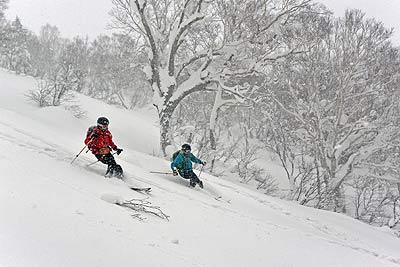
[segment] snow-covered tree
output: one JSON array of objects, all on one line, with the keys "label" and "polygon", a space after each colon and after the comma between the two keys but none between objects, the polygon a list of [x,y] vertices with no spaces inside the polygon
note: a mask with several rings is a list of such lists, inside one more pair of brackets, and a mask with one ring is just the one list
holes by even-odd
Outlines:
[{"label": "snow-covered tree", "polygon": [[5,10],[8,8],[8,4],[9,0],[0,0],[0,26],[2,22],[3,21],[5,16],[4,15]]},{"label": "snow-covered tree", "polygon": [[70,40],[61,38],[57,27],[47,24],[41,28],[40,35],[32,42],[31,47],[34,70],[34,73],[37,77],[38,85],[37,89],[31,91],[28,97],[33,100],[39,103],[39,106],[57,106],[69,100],[71,91],[80,91],[83,85],[87,70],[87,54],[88,46],[87,41],[77,38]]},{"label": "snow-covered tree", "polygon": [[64,64],[68,64],[72,66],[74,79],[77,81],[77,85],[75,89],[78,92],[82,92],[85,85],[86,79],[88,72],[89,64],[88,66],[89,54],[89,45],[88,38],[75,37],[71,40],[66,41],[63,48],[60,61],[61,60]]},{"label": "snow-covered tree", "polygon": [[[275,58],[279,46],[275,43],[267,49],[269,42],[263,38],[275,37],[271,30],[277,24],[282,25],[290,20],[292,14],[305,6],[310,1],[270,1],[266,2],[242,1],[232,1],[230,5],[234,14],[224,12],[223,1],[211,2],[200,0],[165,1],[113,0],[114,7],[112,13],[115,25],[140,38],[147,50],[148,64],[146,71],[153,93],[153,104],[158,112],[160,123],[160,143],[164,155],[166,146],[171,145],[170,126],[171,116],[178,105],[184,98],[195,92],[209,90],[209,86],[214,83],[219,83],[228,76],[215,75],[225,62],[242,58],[244,54],[255,54],[258,59],[249,61],[243,68],[255,68],[266,62],[273,53]],[[227,18],[237,16],[241,18],[237,21]],[[232,94],[237,93],[235,88],[229,88]],[[248,10],[244,11],[240,7],[244,7]]]},{"label": "snow-covered tree", "polygon": [[120,34],[114,34],[111,36],[100,36],[91,43],[89,61],[90,67],[88,75],[88,84],[86,93],[93,97],[99,98],[108,103],[119,105],[125,108],[130,109],[143,104],[149,102],[151,92],[147,83],[143,72],[140,67],[143,60],[139,57],[140,55],[135,40],[129,36]]},{"label": "snow-covered tree", "polygon": [[[393,76],[397,81],[392,93],[388,95],[389,99],[382,101],[382,109],[385,110],[384,117],[380,124],[380,129],[373,146],[369,146],[368,153],[364,153],[362,159],[354,167],[356,175],[352,184],[357,193],[354,203],[355,205],[355,216],[365,221],[381,225],[396,226],[400,221],[400,180],[399,176],[400,170],[400,120],[398,115],[400,111],[400,90],[398,90],[400,83],[399,74]],[[382,64],[386,65],[386,69],[395,73],[400,69],[400,51],[392,48],[391,52]]]},{"label": "snow-covered tree", "polygon": [[20,20],[17,16],[14,21],[6,23],[2,28],[2,32],[0,53],[2,56],[2,66],[13,71],[17,73],[27,73],[31,67],[30,58],[30,54],[28,50],[28,43],[30,39],[31,35],[29,31],[22,25]]},{"label": "snow-covered tree", "polygon": [[[157,109],[161,126],[160,139],[162,150],[165,156],[165,148],[171,144],[169,129],[171,116],[180,101],[189,94],[196,91],[204,90],[209,83],[207,69],[212,60],[213,53],[206,50],[201,52],[195,48],[191,58],[186,61],[181,57],[179,49],[191,45],[192,40],[187,39],[188,32],[200,21],[205,18],[204,11],[208,5],[201,0],[197,1],[165,1],[113,0],[114,8],[112,13],[119,26],[123,27],[140,35],[148,49],[148,66],[146,70],[154,95],[153,104]],[[189,66],[197,66],[190,74],[184,70]]]},{"label": "snow-covered tree", "polygon": [[60,54],[62,39],[59,31],[57,27],[47,24],[42,26],[38,36],[33,41],[30,45],[30,52],[32,56],[32,63],[34,71],[34,76],[42,77],[53,69],[56,64],[57,58]]},{"label": "snow-covered tree", "polygon": [[0,0],[0,59],[4,52],[3,51],[6,38],[5,24],[6,24],[5,14],[4,14],[6,9],[8,8],[8,4],[9,0]]},{"label": "snow-covered tree", "polygon": [[343,18],[335,20],[328,16],[319,17],[316,24],[310,26],[303,36],[310,39],[308,52],[293,57],[274,69],[275,84],[266,84],[267,95],[275,102],[280,112],[284,112],[290,119],[292,123],[291,128],[302,142],[303,147],[308,147],[307,152],[319,173],[321,180],[319,185],[330,198],[329,203],[324,204],[323,208],[331,208],[338,211],[343,211],[345,206],[343,185],[346,179],[350,178],[355,166],[366,158],[372,153],[371,147],[376,144],[382,125],[386,118],[387,107],[392,104],[391,96],[396,84],[396,76],[398,72],[393,67],[393,50],[389,39],[392,32],[384,28],[382,24],[372,19],[365,19],[364,14],[357,10],[347,11]]}]

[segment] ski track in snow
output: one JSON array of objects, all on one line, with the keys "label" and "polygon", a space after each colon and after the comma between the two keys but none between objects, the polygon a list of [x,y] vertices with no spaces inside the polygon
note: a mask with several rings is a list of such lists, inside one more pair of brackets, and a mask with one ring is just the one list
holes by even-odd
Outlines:
[{"label": "ski track in snow", "polygon": [[[155,181],[150,181],[133,174],[127,173],[127,184],[135,180],[182,198],[197,201],[208,207],[220,209],[224,212],[239,215],[250,223],[263,228],[266,234],[276,228],[287,231],[297,231],[297,229],[278,225],[273,223],[262,221],[258,218],[239,212],[234,208],[235,204],[233,199],[231,204],[226,202],[229,200],[217,201],[214,198],[219,196],[218,191],[213,189],[215,185],[223,187],[243,197],[251,199],[286,216],[290,217],[294,220],[312,227],[317,230],[320,234],[316,234],[310,231],[308,232],[303,230],[302,234],[316,238],[335,245],[345,247],[395,264],[400,265],[400,259],[379,253],[377,248],[370,248],[359,239],[353,237],[349,238],[346,234],[337,229],[332,226],[326,225],[315,219],[301,217],[295,215],[281,206],[273,203],[265,198],[260,198],[254,195],[220,182],[206,181],[204,190],[188,188],[183,193],[182,190],[174,190],[172,185],[170,188]],[[68,163],[73,159],[73,154],[61,146],[44,140],[37,136],[34,136],[23,130],[11,124],[0,122],[1,126],[0,131],[0,139],[28,150]],[[84,189],[75,187],[63,181],[52,179],[52,181],[59,183],[85,195],[95,197],[92,193]],[[169,181],[183,187],[188,182],[185,180],[178,180],[178,177],[166,178],[160,175],[152,175],[155,177]],[[101,174],[96,168],[89,168],[76,163],[72,166]],[[129,164],[138,165],[127,160],[120,160]],[[190,265],[202,266],[191,261]],[[77,162],[88,161],[79,158]],[[153,191],[153,196],[158,193]],[[207,195],[207,199],[202,197]],[[263,226],[268,225],[269,227]]]},{"label": "ski track in snow", "polygon": [[[310,225],[321,233],[321,235],[317,235],[311,232],[304,232],[305,235],[314,237],[324,241],[330,243],[345,247],[363,253],[368,254],[377,258],[389,261],[398,265],[400,265],[400,258],[384,255],[380,253],[375,251],[378,248],[364,248],[359,246],[367,244],[360,244],[363,242],[358,238],[348,238],[348,235],[336,229],[332,226],[329,226],[317,220],[306,217],[306,218],[294,215],[292,213],[281,206],[278,206],[265,199],[261,199],[257,197],[253,194],[247,193],[242,190],[227,185],[222,183],[218,183],[218,185],[228,188],[233,191],[237,193],[253,199],[261,204],[280,212],[285,215],[290,217],[295,220],[299,222],[305,222]],[[358,243],[358,246],[355,244],[352,243]]]}]

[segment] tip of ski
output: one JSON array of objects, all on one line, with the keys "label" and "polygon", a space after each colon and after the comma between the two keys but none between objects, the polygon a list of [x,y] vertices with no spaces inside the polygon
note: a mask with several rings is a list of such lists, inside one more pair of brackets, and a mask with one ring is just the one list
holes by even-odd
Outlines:
[{"label": "tip of ski", "polygon": [[142,188],[136,187],[130,187],[130,189],[135,191],[147,193],[151,192],[151,188],[149,187]]}]

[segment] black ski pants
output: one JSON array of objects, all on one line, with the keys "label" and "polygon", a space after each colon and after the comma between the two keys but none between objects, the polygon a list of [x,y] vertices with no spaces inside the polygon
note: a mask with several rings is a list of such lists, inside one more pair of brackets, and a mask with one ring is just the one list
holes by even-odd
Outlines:
[{"label": "black ski pants", "polygon": [[197,175],[192,171],[194,170],[178,170],[179,175],[183,178],[186,179],[190,179],[190,183],[192,184],[196,184],[200,182],[200,180]]},{"label": "black ski pants", "polygon": [[122,170],[121,166],[117,164],[115,160],[113,155],[110,153],[103,155],[95,155],[98,160],[103,163],[107,165],[108,165],[107,174],[111,172],[112,175],[115,172],[119,173],[117,174],[122,174]]}]

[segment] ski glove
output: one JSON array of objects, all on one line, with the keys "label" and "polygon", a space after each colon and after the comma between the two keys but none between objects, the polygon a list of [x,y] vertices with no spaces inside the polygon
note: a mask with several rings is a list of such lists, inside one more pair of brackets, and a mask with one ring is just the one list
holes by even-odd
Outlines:
[{"label": "ski glove", "polygon": [[116,147],[114,147],[115,152],[116,150],[116,152],[118,156],[121,152],[122,154],[123,149]]},{"label": "ski glove", "polygon": [[100,135],[96,132],[92,132],[91,137],[91,139],[96,138]]},{"label": "ski glove", "polygon": [[176,176],[178,175],[178,171],[175,169],[173,169],[173,175]]},{"label": "ski glove", "polygon": [[206,162],[205,161],[201,161],[200,164],[204,166],[206,165]]}]

